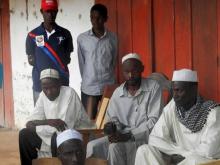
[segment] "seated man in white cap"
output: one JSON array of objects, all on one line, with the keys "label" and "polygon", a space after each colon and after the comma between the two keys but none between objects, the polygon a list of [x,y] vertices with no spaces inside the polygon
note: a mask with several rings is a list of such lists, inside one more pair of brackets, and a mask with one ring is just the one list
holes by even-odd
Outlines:
[{"label": "seated man in white cap", "polygon": [[54,133],[58,131],[62,131],[68,128],[73,128],[77,129],[84,128],[94,128],[94,124],[90,120],[84,109],[82,104],[78,96],[73,88],[65,86],[60,85],[59,73],[53,69],[46,69],[41,72],[40,76],[42,91],[33,112],[28,119],[26,126],[27,127],[20,131],[19,136],[19,141],[21,164],[23,165],[27,165],[31,164],[32,159],[39,157],[51,157],[51,138]]},{"label": "seated man in white cap", "polygon": [[62,132],[63,133],[58,133],[56,140],[57,142],[57,155],[58,157],[61,161],[63,165],[107,165],[106,161],[105,160],[97,159],[87,159],[85,160],[86,157],[85,152],[85,147],[84,147],[82,135],[77,131],[72,129],[69,129]]},{"label": "seated man in white cap", "polygon": [[172,81],[173,98],[164,109],[162,114],[152,131],[149,137],[148,145],[146,144],[140,147],[137,152],[135,161],[135,165],[167,165],[171,164],[192,165],[196,165],[200,163],[207,162],[213,159],[220,159],[220,108],[218,104],[211,100],[205,101],[202,97],[198,95],[198,87],[197,72],[186,69],[181,69],[183,70],[174,71]]},{"label": "seated man in white cap", "polygon": [[94,157],[98,158],[107,159],[109,165],[133,165],[135,158],[136,150],[139,145],[144,144],[148,142],[148,136],[158,119],[161,113],[163,107],[162,98],[162,91],[159,84],[155,80],[142,78],[142,72],[144,71],[144,67],[141,61],[139,56],[135,53],[130,53],[122,58],[122,66],[125,82],[118,87],[114,92],[110,100],[109,105],[107,109],[106,116],[106,123],[104,127],[104,131],[108,136],[89,142],[87,146],[87,157]]},{"label": "seated man in white cap", "polygon": [[40,165],[49,165],[47,164],[56,165],[103,165],[107,165],[107,163],[105,160],[97,159],[90,158],[85,160],[86,156],[85,155],[85,149],[82,136],[79,132],[73,129],[68,129],[61,132],[57,132],[56,136],[55,134],[55,138],[56,144],[55,142],[53,148],[56,153],[55,154],[58,158],[55,157],[51,158],[42,158],[33,160],[33,164]]},{"label": "seated man in white cap", "polygon": [[81,134],[77,131],[72,129],[68,129],[57,135],[56,142],[57,140],[57,155],[58,157],[61,161],[63,165],[84,165],[85,163],[85,159],[86,157],[83,144],[83,139]]}]

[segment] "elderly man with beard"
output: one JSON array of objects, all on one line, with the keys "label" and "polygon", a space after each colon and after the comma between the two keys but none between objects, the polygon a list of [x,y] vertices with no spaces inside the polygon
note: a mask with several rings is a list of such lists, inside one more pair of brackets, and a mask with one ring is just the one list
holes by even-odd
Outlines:
[{"label": "elderly man with beard", "polygon": [[136,155],[135,165],[167,165],[171,164],[186,165],[194,165],[211,161],[213,159],[220,159],[220,109],[219,105],[213,101],[204,99],[198,95],[198,83],[196,70],[194,71],[187,69],[181,69],[183,70],[174,71],[172,81],[173,98],[164,109],[162,114],[152,131],[149,137],[148,145],[144,145],[139,148]]},{"label": "elderly man with beard", "polygon": [[123,75],[126,81],[118,87],[114,92],[110,100],[109,105],[107,109],[106,116],[106,120],[107,122],[104,127],[104,131],[108,136],[89,142],[87,146],[87,157],[93,157],[100,158],[108,160],[108,164],[113,165],[133,165],[135,158],[136,150],[139,145],[147,143],[149,134],[160,116],[163,105],[162,102],[162,91],[159,85],[155,80],[142,78],[142,72],[144,71],[144,67],[141,61],[139,56],[135,53],[130,53],[122,58],[122,63]]}]

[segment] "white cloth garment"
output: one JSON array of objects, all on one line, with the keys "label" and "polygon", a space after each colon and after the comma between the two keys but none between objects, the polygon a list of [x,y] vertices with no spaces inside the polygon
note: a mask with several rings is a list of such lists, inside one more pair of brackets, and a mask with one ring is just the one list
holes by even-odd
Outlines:
[{"label": "white cloth garment", "polygon": [[122,57],[122,65],[126,60],[131,59],[135,59],[141,62],[140,56],[136,53],[130,53]]},{"label": "white cloth garment", "polygon": [[108,163],[111,165],[133,165],[134,163],[135,155],[137,147],[148,142],[148,136],[154,125],[157,121],[161,113],[163,107],[162,98],[162,91],[159,85],[155,80],[147,79],[142,79],[141,85],[139,89],[134,96],[130,95],[123,84],[115,90],[110,100],[108,108],[106,114],[106,121],[115,121],[116,118],[124,127],[122,132],[126,132],[130,131],[132,133],[135,140],[122,143],[115,143],[109,144],[107,137],[97,139],[88,143],[87,148],[87,157],[93,157],[105,159],[108,159]]},{"label": "white cloth garment", "polygon": [[40,80],[44,79],[45,78],[50,78],[59,79],[60,77],[59,76],[59,72],[57,70],[53,69],[49,69],[51,68],[43,70],[42,70],[40,74]]},{"label": "white cloth garment", "polygon": [[[28,119],[28,121],[38,120],[55,119],[60,119],[64,121],[67,125],[68,128],[76,129],[91,128],[95,128],[95,127],[94,123],[92,123],[85,111],[81,102],[77,94],[72,87],[62,86],[60,90],[60,94],[59,95],[54,101],[50,101],[44,93],[45,92],[41,92],[33,112]],[[57,131],[56,128],[46,125],[36,126],[36,131],[38,135],[42,140],[42,143],[39,155],[39,157],[51,156],[51,138],[53,134],[53,133]]]},{"label": "white cloth garment", "polygon": [[79,140],[83,142],[83,138],[80,132],[77,131],[73,129],[67,129],[62,132],[58,133],[57,138],[56,136],[57,147],[57,149],[60,145],[66,141],[71,139],[75,139]]},{"label": "white cloth garment", "polygon": [[160,151],[168,155],[178,154],[186,158],[178,164],[181,165],[196,165],[200,163],[211,161],[213,159],[219,159],[220,157],[220,111],[220,107],[218,106],[211,110],[208,116],[207,121],[201,131],[193,133],[177,120],[179,119],[176,116],[175,103],[172,99],[169,104],[165,107],[162,114],[160,118],[153,129],[149,137],[149,141],[148,145],[144,145],[139,148],[136,155],[135,165],[164,165],[165,163],[161,156]]},{"label": "white cloth garment", "polygon": [[181,69],[179,70],[175,70],[173,73],[172,81],[177,81],[192,82],[198,82],[197,73],[196,71],[193,71],[189,69]]}]

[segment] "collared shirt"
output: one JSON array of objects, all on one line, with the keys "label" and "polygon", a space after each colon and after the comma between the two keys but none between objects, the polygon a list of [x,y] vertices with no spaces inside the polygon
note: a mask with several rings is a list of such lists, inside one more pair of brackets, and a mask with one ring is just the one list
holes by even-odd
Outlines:
[{"label": "collared shirt", "polygon": [[163,107],[162,94],[162,90],[159,85],[155,80],[149,79],[142,79],[140,88],[139,89],[134,96],[130,95],[125,86],[125,83],[123,84],[115,90],[110,100],[109,105],[107,110],[106,121],[108,122],[117,119],[120,123],[124,125],[124,131],[131,131],[135,138],[135,140],[138,140],[146,142],[148,141],[148,136],[151,130],[157,121],[161,113]]},{"label": "collared shirt", "polygon": [[[28,121],[38,120],[55,119],[61,119],[67,124],[68,128],[78,129],[85,128],[95,128],[95,127],[94,123],[92,123],[85,111],[83,106],[78,96],[72,87],[62,86],[60,92],[59,96],[53,101],[50,101],[44,93],[45,92],[41,92],[33,112],[28,119]],[[41,125],[43,126],[38,126],[36,127],[36,131],[38,135],[42,140],[41,151],[48,152],[50,151],[50,146],[52,134],[57,131],[56,128],[52,127],[48,125]]]},{"label": "collared shirt", "polygon": [[189,129],[184,126],[179,120],[176,113],[176,105],[173,99],[165,107],[161,116],[152,131],[149,137],[149,145],[153,146],[165,153],[169,155],[176,154],[181,155],[186,158],[191,156],[196,157],[212,159],[220,159],[220,127],[219,128],[220,122],[220,106],[213,108],[209,113],[206,123],[202,129],[198,132],[194,133]]},{"label": "collared shirt", "polygon": [[41,90],[40,79],[40,72],[45,69],[50,68],[52,68],[58,70],[60,74],[63,86],[64,85],[69,85],[69,73],[68,68],[67,66],[70,61],[70,54],[73,50],[72,37],[69,31],[57,25],[56,24],[54,30],[56,31],[48,36],[46,31],[42,24],[41,25],[30,32],[28,34],[26,40],[26,54],[28,55],[32,55],[34,58],[35,63],[34,64],[32,72],[33,86],[34,91],[40,92]]},{"label": "collared shirt", "polygon": [[81,88],[82,92],[89,95],[102,95],[104,86],[109,84],[113,84],[115,81],[114,70],[115,72],[115,67],[117,52],[117,42],[116,35],[111,32],[107,30],[106,30],[104,35],[100,38],[96,37],[92,30],[90,30],[81,34],[80,34],[77,40],[78,48],[78,52],[79,66],[82,79]]}]

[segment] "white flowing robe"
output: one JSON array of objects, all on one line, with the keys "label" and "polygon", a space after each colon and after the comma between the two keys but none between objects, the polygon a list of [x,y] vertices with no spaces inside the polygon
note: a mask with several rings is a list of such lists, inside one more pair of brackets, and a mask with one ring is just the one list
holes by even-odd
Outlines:
[{"label": "white flowing robe", "polygon": [[153,129],[149,137],[149,141],[148,145],[144,145],[139,148],[137,152],[136,157],[135,165],[162,165],[166,163],[163,160],[159,151],[169,155],[176,154],[182,155],[185,159],[178,164],[183,165],[194,165],[212,160],[213,159],[220,159],[220,107],[218,106],[211,110],[208,116],[207,121],[201,131],[193,133],[180,122],[176,116],[175,103],[172,99],[169,104],[165,107],[162,114],[160,118]]},{"label": "white flowing robe", "polygon": [[[33,112],[32,113],[28,119],[28,121],[38,120],[55,119],[60,119],[64,121],[67,125],[68,128],[78,129],[87,128],[95,128],[95,127],[94,123],[92,123],[85,111],[83,106],[76,92],[72,88],[65,86],[61,86],[60,93],[58,97],[53,101],[50,101],[44,93],[45,92],[41,92]],[[48,125],[42,125],[36,127],[36,131],[38,135],[42,140],[42,142],[40,152],[38,152],[38,157],[50,157],[51,155],[51,138],[54,132],[57,132],[57,129]]]}]

